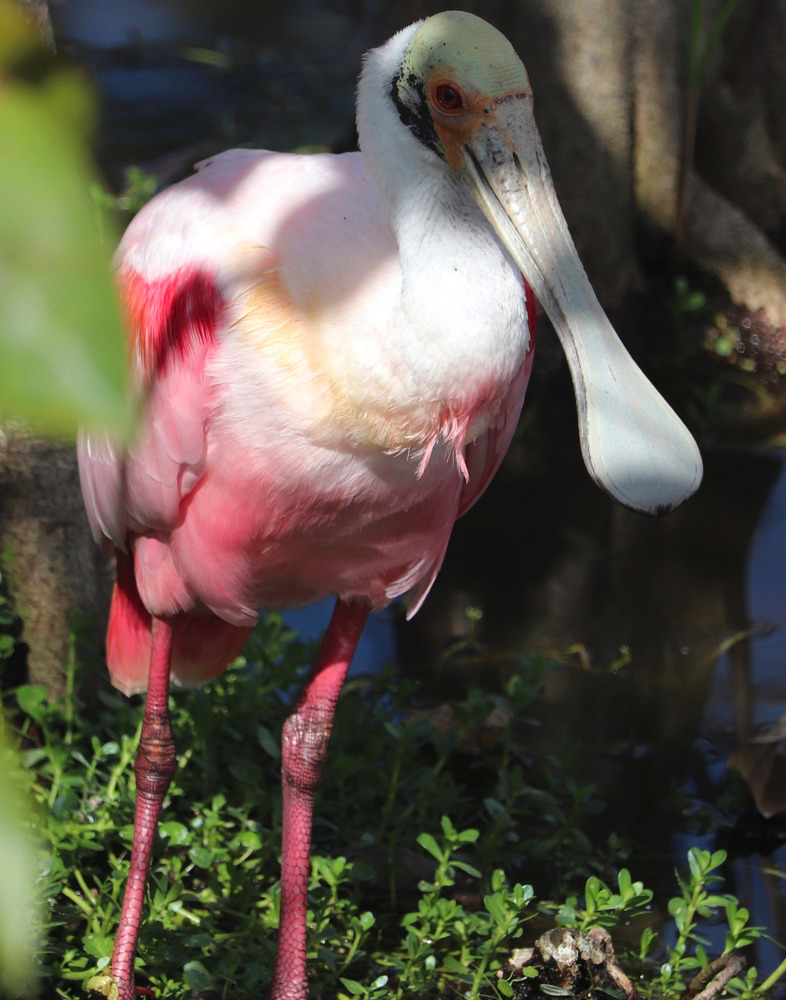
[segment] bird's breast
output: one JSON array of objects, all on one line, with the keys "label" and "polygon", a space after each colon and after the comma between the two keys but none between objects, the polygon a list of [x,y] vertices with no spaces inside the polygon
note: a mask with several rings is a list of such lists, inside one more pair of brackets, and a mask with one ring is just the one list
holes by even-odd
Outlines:
[{"label": "bird's breast", "polygon": [[353,282],[352,294],[301,294],[299,301],[286,282],[280,263],[267,251],[259,250],[249,277],[239,285],[230,313],[229,329],[214,365],[214,381],[224,389],[224,407],[230,420],[253,435],[299,435],[320,446],[386,453],[408,452],[422,467],[439,441],[449,442],[455,449],[458,470],[464,471],[462,449],[482,432],[495,414],[526,353],[528,341],[523,285],[503,273],[491,281],[449,263],[417,283],[417,294],[404,283],[399,260],[393,256]]}]

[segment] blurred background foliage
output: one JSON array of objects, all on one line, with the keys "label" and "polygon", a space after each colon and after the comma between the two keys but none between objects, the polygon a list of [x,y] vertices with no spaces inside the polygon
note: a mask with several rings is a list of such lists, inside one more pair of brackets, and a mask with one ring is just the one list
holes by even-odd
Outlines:
[{"label": "blurred background foliage", "polygon": [[73,435],[79,423],[125,426],[124,353],[118,310],[108,266],[117,235],[90,194],[94,174],[88,147],[95,117],[95,99],[91,88],[79,72],[59,66],[16,6],[0,1],[0,295],[0,416],[24,419],[39,429],[58,435]]}]

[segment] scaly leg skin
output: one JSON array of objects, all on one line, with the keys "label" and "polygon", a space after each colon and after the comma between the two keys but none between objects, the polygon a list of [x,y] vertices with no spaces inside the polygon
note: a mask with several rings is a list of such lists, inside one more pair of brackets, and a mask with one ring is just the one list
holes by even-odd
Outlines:
[{"label": "scaly leg skin", "polygon": [[308,993],[306,962],[306,927],[312,820],[315,795],[324,767],[336,704],[349,666],[368,615],[368,607],[338,600],[318,657],[295,708],[285,724],[282,735],[282,769],[283,815],[280,920],[278,950],[270,1000],[306,1000]]},{"label": "scaly leg skin", "polygon": [[153,624],[150,673],[140,743],[135,763],[136,785],[136,802],[133,843],[129,871],[112,960],[112,986],[117,989],[117,1000],[138,1000],[134,982],[134,961],[142,915],[145,887],[161,806],[176,766],[175,750],[169,716],[168,704],[172,641],[172,623],[166,619],[154,619]]}]

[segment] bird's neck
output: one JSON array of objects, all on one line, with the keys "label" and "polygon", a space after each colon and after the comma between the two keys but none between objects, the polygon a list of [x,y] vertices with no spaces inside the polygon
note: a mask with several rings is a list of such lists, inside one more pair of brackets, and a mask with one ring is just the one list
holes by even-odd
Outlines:
[{"label": "bird's neck", "polygon": [[470,347],[477,357],[499,352],[498,335],[522,319],[523,295],[521,275],[467,190],[451,169],[431,150],[422,145],[401,120],[389,93],[416,24],[394,36],[383,48],[372,51],[366,59],[358,91],[357,124],[364,164],[398,244],[402,276],[399,321],[400,333],[410,324],[413,336],[428,337],[429,344],[417,344],[413,350],[427,353],[433,348],[444,351],[445,366],[454,369],[452,354]]},{"label": "bird's neck", "polygon": [[[365,168],[398,244],[401,283],[378,337],[378,364],[368,364],[366,347],[348,352],[350,368],[354,354],[363,359],[363,369],[348,380],[366,393],[353,409],[378,414],[380,422],[401,432],[399,444],[426,447],[438,437],[454,439],[459,449],[490,421],[524,359],[529,343],[522,278],[462,182],[436,154],[422,145],[399,118],[388,91],[400,58],[389,44],[367,59],[358,95],[358,130]],[[402,53],[408,38],[401,36],[396,41]]]},{"label": "bird's neck", "polygon": [[396,170],[389,171],[382,203],[398,245],[401,283],[382,342],[385,362],[377,367],[372,393],[378,410],[392,415],[391,424],[398,434],[405,427],[407,436],[400,439],[427,459],[436,440],[450,441],[456,452],[458,468],[463,468],[463,450],[492,420],[524,360],[529,343],[523,283],[520,274],[462,184],[446,169],[399,159]]}]

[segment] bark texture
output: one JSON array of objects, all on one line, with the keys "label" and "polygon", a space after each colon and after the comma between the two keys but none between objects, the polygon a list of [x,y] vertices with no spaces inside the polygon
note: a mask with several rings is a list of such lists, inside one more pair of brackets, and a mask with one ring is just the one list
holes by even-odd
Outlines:
[{"label": "bark texture", "polygon": [[101,628],[106,618],[110,581],[106,561],[92,539],[82,504],[74,450],[70,447],[36,439],[19,428],[0,425],[0,567],[15,609],[23,622],[22,640],[29,646],[28,667],[30,682],[44,684],[52,696],[62,695],[74,622],[72,615],[78,611],[97,627],[91,630],[77,629],[76,638],[84,644],[75,653],[85,657],[96,653],[101,644]]}]

